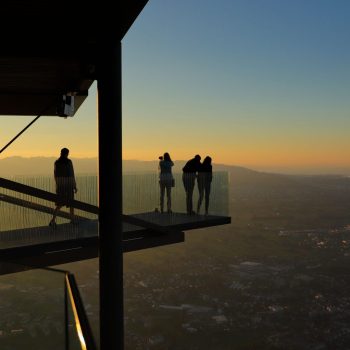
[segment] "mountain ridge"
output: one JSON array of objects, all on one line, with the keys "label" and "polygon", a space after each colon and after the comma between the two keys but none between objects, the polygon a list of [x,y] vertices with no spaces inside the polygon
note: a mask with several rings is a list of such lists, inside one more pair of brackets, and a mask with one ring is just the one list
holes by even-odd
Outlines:
[{"label": "mountain ridge", "polygon": [[[19,176],[51,175],[53,172],[53,165],[57,157],[44,157],[40,156],[34,157],[13,156],[0,159],[0,177]],[[275,179],[299,177],[334,177],[338,178],[345,175],[337,174],[294,175],[256,170],[241,166],[235,165],[230,165],[218,163],[213,163],[213,167],[215,171],[227,171],[233,176],[242,180],[258,177],[262,180],[265,178],[270,180]],[[123,161],[123,173],[154,173],[158,171],[158,160],[145,161],[141,160],[129,159]],[[98,157],[72,158],[76,174],[97,174],[98,168]],[[174,173],[181,173],[186,160],[176,160],[173,170]]]},{"label": "mountain ridge", "polygon": [[[50,175],[53,171],[53,165],[57,157],[31,157],[13,156],[1,159],[0,160],[0,176],[40,175]],[[123,160],[123,172],[127,173],[132,172],[158,172],[158,160],[151,161],[133,160]],[[96,157],[84,158],[77,158],[71,157],[74,165],[75,173],[78,174],[96,174],[98,167],[98,160]],[[217,164],[214,163],[213,165],[217,171],[228,171],[231,169],[240,169],[243,171],[254,172],[256,171],[250,169],[233,165]],[[185,160],[178,160],[173,162],[175,163],[173,171],[176,172],[181,172],[183,167],[186,162]]]}]

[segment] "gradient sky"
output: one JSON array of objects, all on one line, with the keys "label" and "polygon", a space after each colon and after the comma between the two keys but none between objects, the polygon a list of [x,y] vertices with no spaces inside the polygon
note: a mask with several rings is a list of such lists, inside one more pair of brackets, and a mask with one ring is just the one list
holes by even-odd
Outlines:
[{"label": "gradient sky", "polygon": [[[212,156],[214,162],[246,166],[254,169],[291,172],[350,172],[350,97],[350,47],[348,43],[350,31],[350,0],[150,0],[123,40],[123,142],[125,159],[154,160],[167,150],[174,160],[191,158],[197,153]],[[73,118],[63,119],[52,117],[42,118],[6,151],[0,157],[17,156],[57,156],[63,146],[70,148],[72,157],[97,157],[96,84],[94,84],[85,103]],[[10,118],[3,115],[0,119],[1,124],[0,135],[1,147],[33,118],[29,117]]]}]

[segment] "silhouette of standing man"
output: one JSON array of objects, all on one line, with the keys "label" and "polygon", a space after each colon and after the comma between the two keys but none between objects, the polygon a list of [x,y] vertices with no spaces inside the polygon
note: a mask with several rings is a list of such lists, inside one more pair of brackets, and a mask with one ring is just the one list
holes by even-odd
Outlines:
[{"label": "silhouette of standing man", "polygon": [[70,211],[71,223],[74,223],[74,209],[72,203],[74,199],[74,195],[77,191],[73,165],[72,161],[68,159],[69,151],[67,148],[62,148],[60,157],[54,162],[54,176],[56,184],[56,195],[57,193],[56,207],[53,213],[53,216],[49,224],[50,226],[55,227],[56,225],[56,217],[59,210],[64,206],[69,207]]},{"label": "silhouette of standing man", "polygon": [[198,171],[201,163],[200,162],[201,158],[198,154],[196,156],[188,161],[183,168],[183,174],[182,178],[184,186],[186,193],[186,200],[187,214],[192,215],[196,213],[193,210],[193,194],[195,183],[196,178],[196,174]]}]

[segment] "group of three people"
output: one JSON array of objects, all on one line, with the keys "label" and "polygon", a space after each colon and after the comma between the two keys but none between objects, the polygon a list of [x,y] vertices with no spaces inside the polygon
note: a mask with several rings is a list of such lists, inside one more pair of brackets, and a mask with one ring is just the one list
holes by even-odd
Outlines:
[{"label": "group of three people", "polygon": [[[182,179],[186,194],[186,206],[187,214],[191,215],[195,214],[193,207],[193,196],[196,180],[197,178],[197,183],[199,194],[197,206],[197,213],[199,214],[204,197],[205,199],[205,214],[208,215],[210,194],[212,178],[212,159],[208,155],[201,164],[201,156],[197,154],[196,156],[188,161],[183,168],[183,172]],[[164,205],[165,191],[167,195],[167,212],[171,214],[171,189],[174,185],[174,179],[172,173],[172,168],[174,164],[168,152],[166,152],[163,157],[159,157],[159,166],[160,172],[159,176],[160,194],[160,209],[162,213],[164,210]]]}]

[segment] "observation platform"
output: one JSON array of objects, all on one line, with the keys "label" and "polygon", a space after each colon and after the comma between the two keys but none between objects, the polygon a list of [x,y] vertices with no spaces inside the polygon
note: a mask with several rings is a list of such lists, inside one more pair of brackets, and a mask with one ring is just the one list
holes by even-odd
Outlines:
[{"label": "observation platform", "polygon": [[[0,178],[0,249],[0,274],[8,273],[10,263],[36,268],[57,265],[87,259],[96,258],[99,254],[99,237],[98,220],[99,208],[93,204],[97,198],[95,182],[98,180],[94,177],[81,177],[77,176],[78,188],[82,189],[79,193],[85,201],[74,200],[72,204],[75,209],[76,224],[67,223],[70,217],[67,211],[59,211],[57,215],[57,225],[54,229],[48,225],[52,215],[57,197],[50,186],[48,179],[27,179],[27,184],[8,179]],[[122,249],[124,253],[171,244],[185,242],[185,231],[230,223],[232,219],[224,214],[227,183],[225,174],[218,173],[214,182],[212,199],[213,211],[208,215],[189,215],[181,211],[185,202],[184,191],[179,188],[175,188],[172,195],[174,212],[170,214],[150,209],[157,200],[159,194],[156,175],[130,176],[123,176],[125,202],[123,206],[128,215],[123,215],[123,238]],[[111,235],[120,233],[110,231]],[[40,185],[41,189],[31,185]],[[138,206],[130,207],[135,202]],[[87,197],[90,192],[91,198]]]}]

